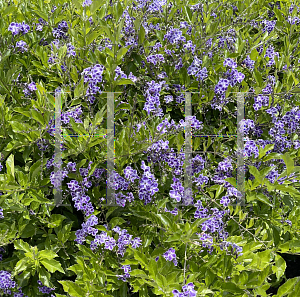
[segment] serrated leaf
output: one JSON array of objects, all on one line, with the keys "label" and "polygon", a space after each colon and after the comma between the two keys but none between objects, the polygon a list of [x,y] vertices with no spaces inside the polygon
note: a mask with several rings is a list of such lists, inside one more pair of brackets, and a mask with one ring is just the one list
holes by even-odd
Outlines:
[{"label": "serrated leaf", "polygon": [[26,242],[22,241],[24,240],[18,239],[20,240],[16,240],[14,243],[15,249],[20,250],[27,252],[29,252],[30,254],[31,250],[30,245]]},{"label": "serrated leaf", "polygon": [[56,271],[60,271],[58,272],[64,273],[64,271],[61,266],[60,262],[57,261],[53,259],[45,259],[45,258],[40,261],[44,266],[50,273],[54,273]]},{"label": "serrated leaf", "polygon": [[14,268],[14,272],[17,274],[25,270],[31,265],[30,263],[30,259],[26,257],[22,259],[17,262]]},{"label": "serrated leaf", "polygon": [[52,259],[56,257],[58,257],[58,255],[54,252],[50,250],[41,250],[43,251],[39,251],[39,258],[41,259],[45,258],[48,259]]},{"label": "serrated leaf", "polygon": [[59,283],[63,285],[63,287],[64,291],[68,293],[73,297],[80,297],[85,296],[85,291],[78,285],[71,281],[58,281]]}]

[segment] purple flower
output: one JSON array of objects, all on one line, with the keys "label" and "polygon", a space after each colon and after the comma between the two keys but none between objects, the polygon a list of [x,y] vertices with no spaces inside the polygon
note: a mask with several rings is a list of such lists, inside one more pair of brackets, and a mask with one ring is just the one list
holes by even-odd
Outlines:
[{"label": "purple flower", "polygon": [[92,0],[85,0],[82,5],[82,7],[89,6],[92,4]]},{"label": "purple flower", "polygon": [[168,261],[173,261],[173,262],[176,267],[178,263],[176,259],[175,249],[173,248],[171,248],[163,254],[163,257]]}]

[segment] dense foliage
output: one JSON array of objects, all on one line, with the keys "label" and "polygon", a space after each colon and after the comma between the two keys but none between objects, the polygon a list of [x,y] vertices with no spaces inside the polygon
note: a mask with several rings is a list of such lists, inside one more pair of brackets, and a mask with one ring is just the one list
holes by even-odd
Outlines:
[{"label": "dense foliage", "polygon": [[[287,279],[284,255],[300,253],[299,210],[300,106],[299,70],[300,58],[299,44],[300,6],[291,1],[181,1],[177,0],[85,1],[21,1],[0,1],[1,20],[0,59],[0,149],[1,153],[0,176],[0,230],[1,234],[0,291],[3,296],[100,296],[162,296],[166,297],[199,296],[270,296],[269,287],[279,288],[276,296],[298,296],[300,289],[299,277]],[[245,120],[239,123],[245,136],[245,205],[234,204],[241,194],[237,189],[237,92],[243,93],[245,100]],[[107,122],[108,96],[107,92],[114,92],[115,150],[115,174],[108,179],[106,128]],[[55,163],[55,93],[60,92],[62,101],[62,163]],[[193,156],[190,164],[185,164],[185,135],[187,122],[191,123]],[[185,118],[186,92],[191,92],[193,117]],[[108,205],[106,199],[107,186],[115,190],[117,206]],[[193,185],[192,192],[185,192],[184,173],[188,168]],[[62,189],[63,205],[57,206],[54,200],[54,192]]]}]

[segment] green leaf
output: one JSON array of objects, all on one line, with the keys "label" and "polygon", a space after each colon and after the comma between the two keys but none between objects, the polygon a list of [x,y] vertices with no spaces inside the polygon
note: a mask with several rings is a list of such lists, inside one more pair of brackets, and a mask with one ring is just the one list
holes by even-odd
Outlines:
[{"label": "green leaf", "polygon": [[123,13],[123,8],[120,2],[118,1],[116,6],[115,4],[116,15],[116,19],[119,20]]},{"label": "green leaf", "polygon": [[39,268],[38,266],[38,270],[39,278],[42,282],[44,286],[46,286],[50,287],[50,281],[49,283],[51,275],[50,274],[44,267],[40,266]]},{"label": "green leaf", "polygon": [[148,276],[143,270],[135,269],[131,271],[130,272],[130,276],[140,277],[144,278],[148,278]]},{"label": "green leaf", "polygon": [[130,79],[121,78],[120,80],[117,80],[116,85],[123,85],[130,84],[134,84],[134,82]]},{"label": "green leaf", "polygon": [[249,165],[249,171],[255,178],[259,183],[260,184],[262,184],[263,178],[260,174],[257,168],[253,166]]},{"label": "green leaf", "polygon": [[256,193],[255,196],[256,199],[266,204],[271,207],[272,207],[274,206],[270,203],[269,198],[261,193]]},{"label": "green leaf", "polygon": [[73,297],[80,297],[85,296],[86,292],[78,285],[71,281],[57,281],[63,285],[63,287],[64,291],[68,293]]},{"label": "green leaf", "polygon": [[285,153],[282,157],[282,158],[284,161],[286,165],[287,169],[287,175],[290,175],[292,172],[294,168],[294,162],[292,158],[290,157],[289,153]]},{"label": "green leaf", "polygon": [[26,257],[22,259],[17,262],[15,268],[14,267],[14,272],[17,274],[25,270],[29,267],[31,266],[31,260],[28,258]]},{"label": "green leaf", "polygon": [[294,292],[294,289],[297,283],[299,282],[300,278],[300,277],[296,277],[294,278],[289,279],[281,286],[280,286],[277,293],[274,297],[281,297],[285,296],[290,293]]},{"label": "green leaf", "polygon": [[39,174],[42,169],[41,166],[41,160],[39,160],[30,167],[30,171],[29,171],[30,173],[29,174],[30,180],[33,180],[37,174]]},{"label": "green leaf", "polygon": [[81,96],[83,92],[84,86],[84,81],[82,78],[79,83],[76,87],[74,91],[74,97],[77,98]]},{"label": "green leaf", "polygon": [[183,138],[182,132],[179,132],[177,138],[177,149],[179,153],[181,149],[181,148],[185,141],[184,136]]},{"label": "green leaf", "polygon": [[100,8],[100,6],[106,5],[105,4],[105,2],[100,0],[94,0],[92,3],[91,7],[90,5],[90,11],[92,15],[96,10]]},{"label": "green leaf", "polygon": [[7,173],[9,175],[13,177],[14,179],[14,156],[12,153],[7,159],[6,163]]},{"label": "green leaf", "polygon": [[123,47],[119,49],[117,55],[117,60],[118,60],[122,59],[127,52],[128,50],[128,48],[125,48]]},{"label": "green leaf", "polygon": [[43,251],[39,251],[39,258],[42,259],[52,259],[56,257],[58,257],[58,255],[54,252],[50,250],[41,250]]},{"label": "green leaf", "polygon": [[20,240],[16,240],[14,243],[15,249],[20,250],[27,252],[31,252],[31,250],[30,245],[22,240],[18,239]]},{"label": "green leaf", "polygon": [[263,157],[263,161],[265,162],[272,159],[282,159],[282,154],[276,153],[271,153],[267,155],[268,156]]},{"label": "green leaf", "polygon": [[224,190],[223,186],[222,185],[218,185],[217,192],[216,190],[215,198],[218,198],[220,195]]},{"label": "green leaf", "polygon": [[126,222],[123,218],[119,217],[115,217],[111,219],[109,223],[111,226],[111,228],[115,228],[113,227],[118,226],[124,224]]},{"label": "green leaf", "polygon": [[236,178],[230,177],[228,178],[226,178],[225,181],[226,181],[235,187],[237,186],[237,182]]},{"label": "green leaf", "polygon": [[274,148],[274,144],[268,144],[263,148],[261,147],[259,151],[259,159],[263,158],[266,154],[267,151],[268,153],[268,151],[273,149]]},{"label": "green leaf", "polygon": [[180,233],[176,233],[170,236],[166,239],[165,238],[165,242],[180,241],[181,241],[182,237],[182,232],[178,232]]},{"label": "green leaf", "polygon": [[91,44],[97,37],[101,35],[102,32],[100,31],[92,31],[91,33],[90,31],[86,38],[87,45]]},{"label": "green leaf", "polygon": [[260,87],[264,84],[263,83],[262,77],[259,71],[255,69],[254,70],[254,77],[259,87]]},{"label": "green leaf", "polygon": [[278,254],[275,254],[275,266],[272,266],[272,271],[276,273],[277,280],[278,279],[280,279],[283,275],[286,269],[286,263],[284,259]]},{"label": "green leaf", "polygon": [[140,29],[138,35],[139,44],[143,44],[143,43],[145,39],[145,30],[142,24],[140,27]]},{"label": "green leaf", "polygon": [[44,266],[50,273],[55,273],[53,272],[58,271],[62,273],[65,273],[61,266],[60,262],[57,261],[53,259],[48,259],[44,258],[44,259],[40,261]]},{"label": "green leaf", "polygon": [[277,185],[275,186],[276,190],[282,191],[283,192],[291,194],[292,196],[295,195],[299,195],[300,193],[298,190],[291,186],[282,184],[283,185]]},{"label": "green leaf", "polygon": [[139,251],[135,249],[134,250],[134,258],[140,262],[141,266],[145,266],[144,267],[147,265],[148,261],[147,257],[146,256],[146,255]]},{"label": "green leaf", "polygon": [[66,217],[62,215],[58,214],[52,214],[50,218],[50,223],[48,223],[48,227],[51,228],[57,227],[61,225],[62,221],[66,219]]},{"label": "green leaf", "polygon": [[166,229],[171,231],[172,229],[172,222],[170,218],[165,214],[156,214],[156,215],[160,220],[165,227]]}]

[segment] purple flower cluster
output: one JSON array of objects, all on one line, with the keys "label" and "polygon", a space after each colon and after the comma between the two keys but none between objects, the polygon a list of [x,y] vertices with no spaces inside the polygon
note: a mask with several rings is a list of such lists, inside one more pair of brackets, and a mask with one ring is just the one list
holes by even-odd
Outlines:
[{"label": "purple flower cluster", "polygon": [[[67,124],[70,122],[70,118],[73,118],[76,124],[77,123],[82,123],[82,121],[80,118],[81,115],[83,111],[81,106],[76,106],[78,107],[74,107],[66,112],[61,113],[61,118],[62,124]],[[47,127],[50,128],[46,131],[52,136],[54,136],[55,130],[55,123],[54,118],[52,119],[50,119]]]},{"label": "purple flower cluster", "polygon": [[97,87],[97,83],[101,83],[102,81],[102,75],[105,68],[103,65],[97,64],[92,68],[92,67],[85,68],[82,72],[82,75],[84,75],[84,83],[88,83],[88,87],[86,92],[86,96],[88,96],[90,102],[93,104],[95,100],[95,98],[96,97],[92,96],[98,92],[101,94],[102,92],[98,86]]},{"label": "purple flower cluster", "polygon": [[157,0],[153,1],[148,7],[148,10],[146,11],[149,11],[151,13],[157,12],[161,12],[161,13],[163,12],[163,8],[162,6],[167,4],[167,0]]},{"label": "purple flower cluster", "polygon": [[65,21],[63,21],[58,24],[57,28],[54,28],[52,31],[53,36],[58,39],[66,39],[67,37],[67,35],[66,34],[69,28],[67,22]]},{"label": "purple flower cluster", "polygon": [[246,59],[243,60],[243,62],[245,65],[245,67],[252,71],[254,70],[254,67],[255,61],[252,60],[248,54],[246,58]]},{"label": "purple flower cluster", "polygon": [[171,248],[163,254],[163,257],[168,261],[173,261],[173,262],[176,267],[178,263],[176,258],[175,249],[173,248]]},{"label": "purple flower cluster", "polygon": [[150,167],[145,165],[145,161],[142,161],[141,167],[144,171],[144,173],[141,179],[140,178],[139,191],[139,199],[144,201],[145,205],[151,202],[153,197],[158,190],[158,185],[157,180],[156,180],[154,175],[150,172]]},{"label": "purple flower cluster", "polygon": [[[191,123],[191,125],[192,131],[199,130],[203,129],[203,125],[201,124],[204,124],[200,121],[196,119],[196,116],[188,116],[187,119],[187,121]],[[177,129],[179,129],[181,127],[186,127],[186,121],[185,121],[182,119],[181,119],[178,124]]]},{"label": "purple flower cluster", "polygon": [[43,26],[46,25],[48,25],[48,21],[47,23],[43,18],[39,18],[39,23],[36,23],[36,29],[37,31],[41,31],[43,30]]},{"label": "purple flower cluster", "polygon": [[16,43],[16,47],[20,52],[25,53],[23,52],[28,51],[28,46],[26,42],[21,40]]},{"label": "purple flower cluster", "polygon": [[188,75],[193,75],[202,81],[203,80],[208,77],[207,72],[207,68],[205,67],[204,66],[201,70],[200,65],[202,64],[202,60],[199,60],[195,55],[194,58],[193,63],[189,66],[187,71]]},{"label": "purple flower cluster", "polygon": [[82,7],[84,7],[92,5],[92,0],[84,0],[83,4],[82,2]]},{"label": "purple flower cluster", "polygon": [[[46,286],[43,286],[42,282],[39,279],[37,282],[39,286],[42,286],[37,288],[40,290],[38,291],[44,294],[49,294],[54,290],[56,289],[54,288],[50,288]],[[51,297],[56,296],[53,294],[51,294]]]},{"label": "purple flower cluster", "polygon": [[[80,186],[76,180],[72,180],[68,183],[67,184],[71,192],[72,199],[75,203],[74,207],[79,210],[83,210],[83,211],[86,217],[94,213],[94,208],[91,202],[90,201],[90,197],[87,195],[85,195],[85,191],[92,186],[92,183],[86,179],[83,180],[82,186]],[[88,168],[80,168],[79,171],[82,176],[82,177],[86,177],[91,164],[89,164]]]},{"label": "purple flower cluster", "polygon": [[208,177],[203,175],[204,174],[200,174],[199,176],[194,178],[193,182],[195,183],[198,188],[201,188],[203,184],[207,184],[209,180],[209,178]]},{"label": "purple flower cluster", "polygon": [[245,149],[245,153],[244,156],[246,157],[250,157],[253,153],[255,156],[255,158],[257,158],[259,154],[259,150],[256,144],[255,145],[255,141],[247,139],[247,141],[246,141],[244,149]]},{"label": "purple flower cluster", "polygon": [[235,61],[233,60],[235,59],[229,58],[228,58],[224,60],[223,65],[223,66],[227,66],[233,69],[237,68],[237,65]]},{"label": "purple flower cluster", "polygon": [[225,178],[232,177],[232,170],[231,159],[229,158],[225,158],[223,162],[219,163],[219,164],[216,170],[216,175],[214,175],[212,179],[215,183],[224,185],[226,188],[231,187],[231,184],[224,180],[227,179]]},{"label": "purple flower cluster", "polygon": [[63,190],[60,187],[61,184],[64,178],[68,176],[68,172],[69,171],[61,169],[63,170],[59,170],[56,172],[51,172],[50,177],[50,181],[52,185],[53,185],[56,190],[61,191]]},{"label": "purple flower cluster", "polygon": [[162,140],[157,141],[159,142],[154,143],[149,147],[145,153],[149,153],[148,157],[147,155],[147,160],[149,163],[151,162],[155,164],[156,163],[160,162],[165,161],[165,155],[169,150],[169,142],[168,140],[164,141]]},{"label": "purple flower cluster", "polygon": [[226,241],[223,241],[220,245],[220,249],[223,250],[224,250],[224,249],[228,251],[228,249],[230,246],[233,252],[236,256],[236,257],[241,256],[243,255],[242,250],[243,252],[243,248],[234,243]]},{"label": "purple flower cluster", "polygon": [[238,83],[241,83],[245,77],[245,75],[243,73],[239,72],[235,69],[231,69],[233,70],[227,70],[225,74],[226,77],[229,81],[229,83],[232,87]]},{"label": "purple flower cluster", "polygon": [[193,44],[192,40],[188,40],[186,44],[183,45],[183,48],[188,51],[190,50],[193,54],[194,54],[196,46]]},{"label": "purple flower cluster", "polygon": [[172,199],[176,199],[179,203],[181,200],[184,196],[184,187],[183,187],[181,182],[178,178],[174,177],[173,178],[173,184],[171,184],[172,191],[171,189],[169,192],[169,194]]},{"label": "purple flower cluster", "polygon": [[9,289],[15,288],[17,284],[16,283],[16,282],[12,280],[12,276],[10,272],[3,270],[1,270],[0,273],[0,289],[2,289],[4,294],[11,294],[11,291]]},{"label": "purple flower cluster", "polygon": [[165,35],[163,40],[167,40],[166,39],[172,44],[176,44],[182,41],[183,43],[186,42],[186,38],[182,35],[182,31],[180,29],[176,28],[174,28],[171,26]]},{"label": "purple flower cluster", "polygon": [[297,24],[295,25],[299,25],[300,23],[300,18],[298,17],[293,17],[289,16],[287,19],[288,23],[290,23],[292,25]]},{"label": "purple flower cluster", "polygon": [[120,76],[122,78],[126,79],[130,79],[134,82],[138,81],[137,80],[137,77],[133,75],[132,71],[128,76],[122,71],[121,67],[117,66],[115,70],[115,76],[114,80],[118,80],[116,79]]},{"label": "purple flower cluster", "polygon": [[117,275],[118,279],[124,281],[122,282],[126,282],[129,277],[130,279],[130,274],[128,273],[132,270],[131,269],[130,265],[122,265],[122,267],[120,267],[124,270],[124,274],[120,275]]},{"label": "purple flower cluster", "polygon": [[24,87],[23,91],[25,95],[26,96],[30,96],[32,93],[33,92],[37,90],[37,88],[35,82],[30,82],[32,83],[27,84],[29,83],[25,83],[25,87]]},{"label": "purple flower cluster", "polygon": [[168,212],[172,214],[173,215],[178,215],[178,210],[176,207],[172,210],[168,210],[166,207],[164,210],[166,212]]},{"label": "purple flower cluster", "polygon": [[[273,65],[275,65],[275,61],[274,57],[277,56],[279,59],[279,53],[274,51],[274,46],[272,45],[270,45],[266,50],[265,56],[263,57],[268,57],[269,59],[268,64],[267,62],[266,66],[269,67]],[[261,54],[262,51],[258,52]]]},{"label": "purple flower cluster", "polygon": [[129,234],[127,230],[126,229],[122,229],[118,226],[117,226],[112,229],[112,230],[116,232],[119,236],[117,243],[118,249],[117,254],[121,255],[123,257],[125,253],[127,247],[130,245],[135,249],[139,247],[140,246],[142,242],[140,238],[138,237],[132,239],[133,236]]},{"label": "purple flower cluster", "polygon": [[67,46],[67,57],[71,57],[71,56],[75,57],[76,56],[76,52],[74,51],[75,47],[70,43],[68,43]]},{"label": "purple flower cluster", "polygon": [[22,21],[24,22],[20,23],[13,22],[9,25],[8,30],[11,31],[14,36],[20,34],[18,33],[22,33],[22,35],[24,35],[29,32],[30,28],[30,26],[24,23],[26,22]]},{"label": "purple flower cluster", "polygon": [[[162,84],[160,83],[155,83],[155,81],[153,79],[152,81],[147,83],[148,84],[148,88],[146,91],[146,102],[143,109],[147,111],[147,112],[149,116],[150,112],[162,112],[162,110],[163,109],[159,108],[160,104],[159,96],[160,90],[161,92]],[[155,106],[156,104],[156,108]]]},{"label": "purple flower cluster", "polygon": [[194,290],[194,284],[192,283],[188,283],[188,284],[183,286],[182,289],[183,292],[180,292],[176,289],[172,291],[173,295],[173,297],[195,297],[197,296],[197,292],[198,291]]},{"label": "purple flower cluster", "polygon": [[155,54],[153,55],[149,55],[147,58],[147,62],[149,63],[153,63],[151,64],[158,65],[156,64],[161,62],[163,63],[165,62],[164,57],[162,54]]},{"label": "purple flower cluster", "polygon": [[255,111],[259,110],[263,107],[261,106],[266,106],[266,108],[269,104],[269,96],[264,96],[260,94],[261,95],[259,95],[254,98],[254,102],[253,107]]},{"label": "purple flower cluster", "polygon": [[[104,244],[104,249],[113,250],[115,246],[118,246],[117,254],[119,254],[123,257],[125,253],[126,249],[130,244],[133,248],[138,248],[141,244],[141,239],[138,237],[132,239],[132,235],[128,234],[128,231],[117,226],[112,230],[119,234],[118,242],[112,237],[107,234],[108,233],[103,231],[99,234],[97,234],[98,230],[94,231],[93,228],[91,230],[90,225],[93,224],[93,225],[97,224],[95,218],[93,218],[93,222],[83,224],[83,229],[75,231],[77,237],[76,241],[81,244],[85,241],[85,237],[89,234],[95,236],[95,239],[91,242],[90,246],[91,250],[96,250],[100,244]],[[91,216],[94,217],[96,216]]]},{"label": "purple flower cluster", "polygon": [[0,209],[0,217],[1,219],[4,218],[3,212],[3,208],[1,206]]},{"label": "purple flower cluster", "polygon": [[263,32],[267,31],[270,34],[274,29],[276,25],[276,20],[273,21],[263,20],[264,27],[262,31]]}]

